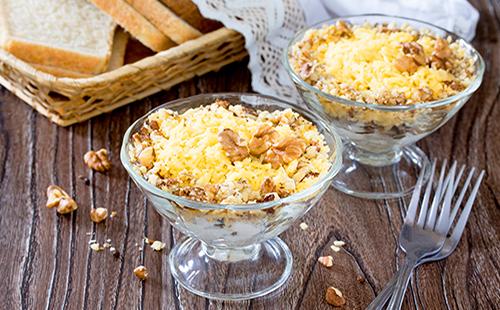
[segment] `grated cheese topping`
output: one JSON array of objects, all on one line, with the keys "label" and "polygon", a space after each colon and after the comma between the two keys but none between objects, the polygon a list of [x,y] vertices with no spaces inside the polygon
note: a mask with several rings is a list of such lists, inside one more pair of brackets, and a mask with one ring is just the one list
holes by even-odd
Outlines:
[{"label": "grated cheese topping", "polygon": [[[140,131],[133,135],[134,142],[129,152],[131,159],[139,173],[151,183],[174,194],[202,201],[217,203],[248,203],[265,201],[287,196],[310,187],[330,169],[330,150],[315,125],[289,109],[270,112],[250,109],[241,105],[230,105],[224,101],[218,101],[213,104],[188,110],[181,114],[167,109],[161,109],[150,115]],[[267,128],[270,135],[255,139],[263,128]],[[262,141],[268,142],[262,152]]]},{"label": "grated cheese topping", "polygon": [[308,83],[327,93],[360,102],[390,105],[400,105],[431,101],[445,98],[460,92],[470,84],[474,76],[474,61],[458,42],[451,42],[451,38],[444,39],[437,37],[426,31],[417,31],[409,27],[396,28],[395,26],[365,24],[352,26],[341,21],[336,24],[317,29],[310,30],[293,47],[289,56],[293,69]]}]

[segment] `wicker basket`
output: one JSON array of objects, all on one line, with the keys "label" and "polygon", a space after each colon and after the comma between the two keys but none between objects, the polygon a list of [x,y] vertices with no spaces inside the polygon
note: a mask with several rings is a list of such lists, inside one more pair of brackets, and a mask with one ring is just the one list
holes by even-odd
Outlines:
[{"label": "wicker basket", "polygon": [[62,126],[66,126],[82,121],[158,92],[198,75],[219,69],[225,65],[243,58],[247,55],[244,46],[244,39],[238,32],[225,28],[221,28],[198,38],[139,61],[93,77],[80,79],[64,78],[58,78],[46,73],[39,71],[8,53],[0,49],[0,83],[31,106],[57,124]]}]

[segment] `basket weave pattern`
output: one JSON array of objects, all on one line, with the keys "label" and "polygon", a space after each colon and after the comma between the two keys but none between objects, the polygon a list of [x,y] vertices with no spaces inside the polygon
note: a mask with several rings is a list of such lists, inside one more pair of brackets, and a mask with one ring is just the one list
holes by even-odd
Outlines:
[{"label": "basket weave pattern", "polygon": [[39,71],[8,53],[0,49],[0,83],[39,112],[60,126],[67,126],[90,118],[171,87],[195,76],[219,69],[225,65],[243,58],[247,55],[244,46],[244,38],[238,33],[225,27],[137,62],[97,76],[83,79],[57,78],[49,74]]}]

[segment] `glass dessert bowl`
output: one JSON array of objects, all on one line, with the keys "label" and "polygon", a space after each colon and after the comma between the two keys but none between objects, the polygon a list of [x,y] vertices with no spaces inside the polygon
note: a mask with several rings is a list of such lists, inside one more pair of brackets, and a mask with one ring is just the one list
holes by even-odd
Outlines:
[{"label": "glass dessert bowl", "polygon": [[[169,266],[173,276],[184,288],[198,295],[212,299],[239,300],[254,298],[270,293],[285,283],[292,270],[292,255],[286,244],[277,237],[318,202],[341,167],[342,141],[325,122],[300,106],[262,95],[225,93],[227,94],[205,94],[178,100],[157,107],[131,125],[125,134],[121,150],[121,161],[132,179],[160,214],[187,237],[172,249],[169,256]],[[269,157],[293,132],[300,141],[284,153],[277,152],[278,157]],[[255,147],[255,141],[269,143],[263,150],[262,143]]]},{"label": "glass dessert bowl", "polygon": [[290,43],[284,57],[284,64],[296,87],[310,109],[326,118],[344,140],[343,167],[333,182],[334,188],[351,195],[371,199],[394,198],[403,196],[411,192],[421,169],[429,163],[427,156],[415,143],[436,130],[448,121],[465,103],[480,86],[485,68],[483,59],[472,46],[456,35],[436,26],[416,20],[384,15],[371,14],[339,18],[321,23],[299,32]]}]

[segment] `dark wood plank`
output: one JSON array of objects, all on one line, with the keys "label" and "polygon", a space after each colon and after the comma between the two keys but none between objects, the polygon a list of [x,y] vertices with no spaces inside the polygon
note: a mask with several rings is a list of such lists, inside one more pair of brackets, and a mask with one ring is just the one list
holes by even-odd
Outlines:
[{"label": "dark wood plank", "polygon": [[[244,61],[226,67],[219,72],[207,74],[117,110],[69,128],[58,128],[3,88],[0,88],[0,296],[4,309],[272,309],[332,309],[324,301],[324,290],[330,284],[342,290],[348,300],[345,309],[363,309],[383,287],[396,270],[402,255],[396,247],[398,234],[407,200],[371,201],[356,199],[330,189],[320,204],[303,218],[310,228],[303,232],[297,224],[281,235],[294,254],[294,271],[286,286],[264,298],[239,303],[212,301],[192,295],[174,282],[167,265],[168,252],[182,236],[157,214],[129,178],[119,162],[119,150],[124,132],[133,121],[153,107],[168,101],[201,93],[230,91],[251,92],[250,76]],[[460,245],[454,254],[444,261],[420,267],[414,276],[403,309],[496,309],[500,301],[499,246],[500,219],[500,108],[500,2],[493,0],[477,0],[472,3],[482,12],[474,43],[487,62],[487,71],[482,87],[456,116],[437,132],[418,143],[432,157],[458,161],[486,170],[487,174]],[[74,214],[58,217],[54,211],[45,208],[45,190],[49,184],[59,184],[74,196],[80,207]],[[106,174],[95,173],[86,168],[81,157],[88,149],[109,149],[114,167]],[[89,219],[90,208],[102,206],[115,211],[117,216],[100,224],[93,224]],[[120,258],[113,257],[109,251],[92,252],[87,242],[93,238],[102,244],[107,238],[120,252]],[[157,253],[142,245],[143,236],[161,240],[167,244],[163,252]],[[151,277],[145,282],[138,281],[131,271],[141,263],[148,267]],[[331,254],[334,258],[334,266],[329,270],[318,264],[317,257]],[[333,253],[329,247],[335,239],[343,239],[347,244],[341,252]],[[89,186],[80,176],[90,179]]]}]

